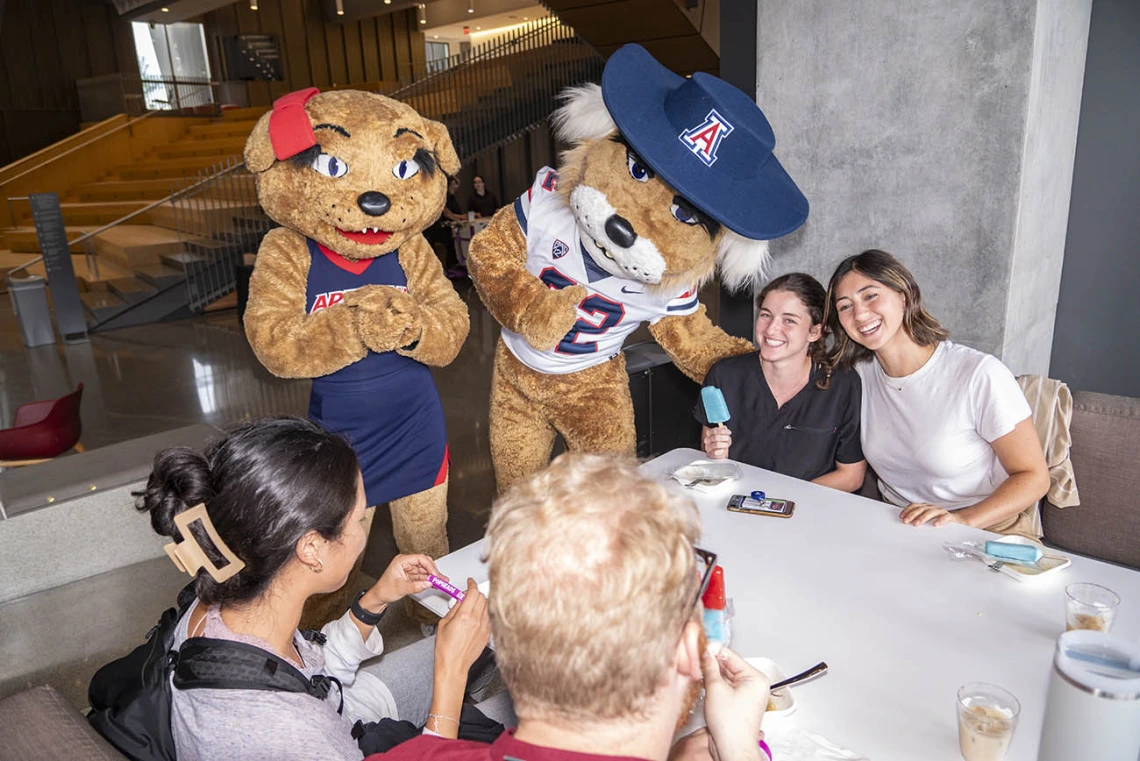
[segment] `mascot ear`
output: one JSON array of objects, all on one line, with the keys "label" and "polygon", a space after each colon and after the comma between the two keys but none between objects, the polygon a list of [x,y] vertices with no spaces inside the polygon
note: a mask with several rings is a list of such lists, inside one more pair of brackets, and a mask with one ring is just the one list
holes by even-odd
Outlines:
[{"label": "mascot ear", "polygon": [[769,261],[768,241],[746,238],[725,228],[717,247],[717,263],[722,283],[727,290],[738,293],[754,288],[763,277]]},{"label": "mascot ear", "polygon": [[423,122],[426,130],[425,138],[435,152],[438,163],[443,172],[450,177],[455,175],[459,172],[461,165],[449,135],[447,128],[444,124],[425,118]]},{"label": "mascot ear", "polygon": [[260,173],[269,169],[276,159],[270,138],[269,129],[269,120],[272,112],[267,112],[259,119],[247,140],[244,150],[244,158],[247,169],[254,173]]}]

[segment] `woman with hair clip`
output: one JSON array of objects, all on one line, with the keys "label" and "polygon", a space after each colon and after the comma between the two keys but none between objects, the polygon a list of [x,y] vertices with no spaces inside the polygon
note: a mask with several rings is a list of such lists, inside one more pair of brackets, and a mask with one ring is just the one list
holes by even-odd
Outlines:
[{"label": "woman with hair clip", "polygon": [[440,621],[437,637],[394,652],[366,670],[358,670],[362,661],[382,654],[383,641],[375,626],[388,605],[428,587],[427,575],[440,573],[425,555],[397,555],[373,587],[360,592],[348,613],[323,627],[324,645],[303,638],[297,627],[307,597],[340,589],[365,545],[365,493],[355,454],[346,441],[306,420],[283,418],[244,423],[210,445],[202,455],[185,447],[163,450],[156,457],[145,491],[138,494],[138,510],[149,513],[155,532],[175,539],[168,548],[178,565],[194,575],[196,599],[179,621],[173,648],[198,636],[246,643],[282,658],[309,679],[318,674],[335,677],[343,684],[344,710],[339,714],[337,695],[321,701],[307,694],[241,689],[172,689],[171,725],[179,761],[226,758],[232,760],[274,758],[362,759],[363,754],[352,734],[354,720],[406,719],[432,733],[455,738],[469,669],[489,641],[486,599],[469,579],[465,600]]},{"label": "woman with hair clip", "polygon": [[838,337],[830,360],[836,368],[856,369],[862,380],[862,445],[886,501],[902,507],[901,520],[910,525],[960,523],[1003,533],[1018,533],[1036,538],[1036,504],[1049,488],[1048,472],[1027,402],[1011,372],[995,357],[949,341],[947,331],[923,308],[920,290],[911,273],[895,258],[882,250],[869,250],[841,262],[831,278],[828,294],[828,324]]},{"label": "woman with hair clip", "polygon": [[866,467],[860,446],[860,389],[857,374],[849,371],[832,371],[824,361],[824,289],[812,276],[802,273],[789,273],[769,282],[756,298],[755,339],[760,351],[721,360],[712,366],[703,384],[721,389],[731,415],[729,426],[709,426],[702,403],[693,412],[702,425],[702,448],[710,459],[731,459],[851,493],[861,487]]}]

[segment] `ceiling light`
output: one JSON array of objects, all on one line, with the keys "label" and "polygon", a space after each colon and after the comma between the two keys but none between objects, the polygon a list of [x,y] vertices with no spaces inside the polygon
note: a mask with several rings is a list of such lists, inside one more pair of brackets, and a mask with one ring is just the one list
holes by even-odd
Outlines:
[{"label": "ceiling light", "polygon": [[481,26],[476,26],[476,30],[481,30]]},{"label": "ceiling light", "polygon": [[336,0],[336,13],[339,17],[344,15],[343,0]]},{"label": "ceiling light", "polygon": [[164,7],[162,9],[161,7],[161,12],[166,13],[168,13],[170,8]]},{"label": "ceiling light", "polygon": [[258,8],[257,0],[250,0],[250,10],[256,11]]},{"label": "ceiling light", "polygon": [[426,16],[426,4],[420,2],[417,6],[419,24],[423,25],[427,23]]},{"label": "ceiling light", "polygon": [[474,0],[468,0],[468,5],[467,12],[473,14],[474,12]]}]

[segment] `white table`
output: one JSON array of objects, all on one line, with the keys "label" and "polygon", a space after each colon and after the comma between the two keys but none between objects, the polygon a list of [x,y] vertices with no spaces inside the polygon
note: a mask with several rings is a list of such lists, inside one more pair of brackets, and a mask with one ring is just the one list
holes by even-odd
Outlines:
[{"label": "white table", "polygon": [[[877,761],[960,761],[954,699],[959,686],[970,681],[994,682],[1014,692],[1023,707],[1007,761],[1032,761],[1036,757],[1055,642],[1064,627],[1063,590],[1067,584],[1085,580],[1112,588],[1123,600],[1112,632],[1126,638],[1140,637],[1140,573],[1075,555],[1070,567],[1051,577],[1023,583],[989,569],[976,560],[952,560],[942,546],[947,541],[993,538],[990,533],[957,525],[938,528],[904,526],[896,508],[745,465],[743,479],[706,494],[685,490],[700,507],[703,527],[701,546],[717,553],[725,571],[727,592],[736,606],[732,647],[744,656],[768,656],[790,675],[823,660],[831,666],[828,675],[794,689],[798,725]],[[731,513],[723,508],[730,495],[757,490],[798,503],[791,519]],[[438,566],[462,587],[467,577],[487,579],[480,541],[439,560]],[[704,454],[696,450],[679,448],[643,465],[643,471],[661,478]],[[440,615],[448,609],[443,594],[428,590],[418,597]]]}]

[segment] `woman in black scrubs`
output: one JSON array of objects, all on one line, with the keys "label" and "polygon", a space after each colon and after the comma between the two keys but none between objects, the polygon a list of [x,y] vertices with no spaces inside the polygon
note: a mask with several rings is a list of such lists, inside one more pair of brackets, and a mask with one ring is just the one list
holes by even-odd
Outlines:
[{"label": "woman in black scrubs", "polygon": [[703,426],[701,447],[711,459],[727,458],[848,492],[858,490],[863,482],[866,466],[860,446],[860,379],[854,371],[832,371],[822,361],[825,356],[823,314],[827,294],[819,282],[805,273],[791,273],[771,281],[758,295],[755,339],[760,351],[719,361],[708,372],[703,385],[718,387],[724,395],[731,418],[724,426],[709,426],[702,403],[693,411]]}]

